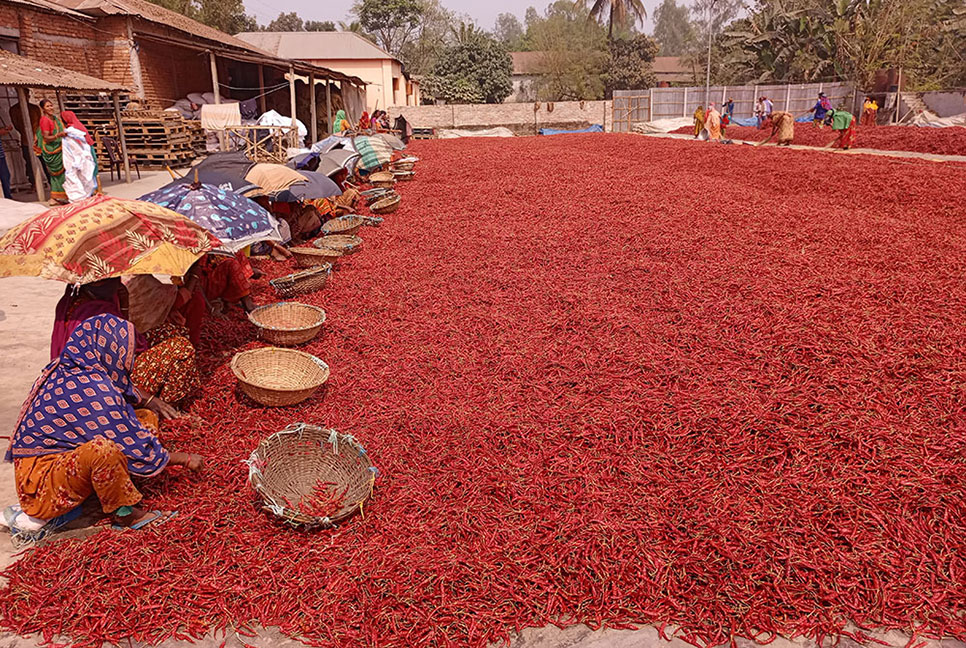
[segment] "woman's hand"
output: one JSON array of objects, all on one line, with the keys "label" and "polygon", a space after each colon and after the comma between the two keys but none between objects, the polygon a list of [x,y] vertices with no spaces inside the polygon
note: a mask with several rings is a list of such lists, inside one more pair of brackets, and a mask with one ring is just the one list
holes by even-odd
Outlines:
[{"label": "woman's hand", "polygon": [[176,408],[157,397],[149,397],[144,406],[154,412],[163,420],[173,420],[181,417],[181,413]]},{"label": "woman's hand", "polygon": [[177,452],[171,452],[169,455],[169,464],[172,465],[182,466],[194,472],[199,472],[202,468],[205,460],[199,455],[191,453]]}]

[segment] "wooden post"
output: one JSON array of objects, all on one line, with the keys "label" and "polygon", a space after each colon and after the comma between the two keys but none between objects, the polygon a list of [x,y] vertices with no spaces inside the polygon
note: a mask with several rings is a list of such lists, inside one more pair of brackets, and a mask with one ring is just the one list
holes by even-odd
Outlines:
[{"label": "wooden post", "polygon": [[130,163],[127,149],[126,138],[122,122],[119,97],[118,91],[113,91],[112,96],[114,107],[115,118],[117,126],[119,138],[120,150],[124,165],[125,175],[125,180],[128,185],[132,182],[131,178]]},{"label": "wooden post", "polygon": [[[220,91],[220,85],[218,77],[217,62],[216,56],[213,51],[209,50],[210,67],[211,71],[214,100],[215,105],[221,104]],[[224,130],[220,130],[218,133],[219,143],[220,150],[225,151],[227,150],[226,143],[226,139]]]},{"label": "wooden post", "polygon": [[758,85],[754,85],[754,93],[752,99],[751,115],[749,116],[754,116],[757,104],[759,93],[758,89]]},{"label": "wooden post", "polygon": [[141,67],[137,45],[134,39],[134,35],[131,18],[127,17],[127,33],[129,44],[129,64],[136,97],[143,100],[145,98],[145,94]]},{"label": "wooden post", "polygon": [[901,107],[901,93],[902,73],[902,69],[900,65],[897,74],[897,86],[896,103],[894,116],[894,123],[898,124],[900,117],[899,118]]},{"label": "wooden post", "polygon": [[61,90],[56,90],[55,93],[59,112],[64,112],[64,106],[63,101],[62,94]]},{"label": "wooden post", "polygon": [[788,112],[791,112],[790,104],[791,86],[789,83],[786,87],[786,92],[784,110]]},{"label": "wooden post", "polygon": [[682,117],[688,117],[688,106],[687,102],[688,92],[688,88],[684,86],[683,104],[683,108]]},{"label": "wooden post", "polygon": [[289,72],[290,105],[292,122],[291,123],[292,130],[290,134],[291,142],[290,146],[297,147],[298,135],[296,111],[296,95],[295,74],[294,65],[290,65]]},{"label": "wooden post", "polygon": [[309,77],[310,87],[310,118],[311,122],[310,127],[311,143],[318,141],[317,118],[316,93],[316,80],[314,72],[311,72]]},{"label": "wooden post", "polygon": [[22,87],[18,86],[16,89],[21,110],[22,127],[26,132],[22,133],[27,143],[31,165],[33,172],[36,191],[39,202],[45,202],[46,198],[44,187],[44,175],[32,143],[36,135],[32,130],[26,93]]},{"label": "wooden post", "polygon": [[655,88],[650,88],[648,94],[648,121],[654,121],[653,106],[653,100],[654,96]]},{"label": "wooden post", "polygon": [[727,100],[727,87],[726,85],[722,87],[722,97],[721,104],[723,107]]},{"label": "wooden post", "polygon": [[327,121],[327,129],[329,134],[332,134],[333,129],[332,116],[331,89],[331,79],[326,79],[326,99]]},{"label": "wooden post", "polygon": [[266,104],[264,73],[264,66],[260,63],[258,66],[259,96],[259,101],[260,111],[263,115],[267,111]]}]

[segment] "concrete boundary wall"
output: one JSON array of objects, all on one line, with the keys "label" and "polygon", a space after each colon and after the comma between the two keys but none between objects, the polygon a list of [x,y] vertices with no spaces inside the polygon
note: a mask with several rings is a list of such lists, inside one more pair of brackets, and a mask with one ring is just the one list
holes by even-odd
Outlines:
[{"label": "concrete boundary wall", "polygon": [[481,130],[496,127],[506,127],[518,135],[533,135],[541,128],[577,129],[600,123],[609,132],[611,128],[612,107],[610,101],[531,103],[404,106],[393,107],[388,110],[392,116],[402,115],[416,128]]}]

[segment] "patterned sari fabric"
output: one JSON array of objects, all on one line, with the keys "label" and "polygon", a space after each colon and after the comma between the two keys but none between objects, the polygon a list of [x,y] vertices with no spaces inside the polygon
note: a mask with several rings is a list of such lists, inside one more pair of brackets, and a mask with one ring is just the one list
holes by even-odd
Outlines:
[{"label": "patterned sari fabric", "polygon": [[123,452],[128,472],[141,477],[158,475],[168,463],[169,456],[152,430],[141,422],[131,404],[137,402],[138,397],[130,375],[133,366],[135,338],[133,324],[112,315],[100,315],[83,321],[71,335],[61,356],[47,366],[25,402],[6,456],[7,461],[60,454],[74,450],[101,437],[111,441]]},{"label": "patterned sari fabric", "polygon": [[247,263],[243,263],[235,256],[227,256],[216,254],[209,254],[199,264],[199,274],[205,295],[210,302],[219,299],[235,304],[251,294],[251,268]]},{"label": "patterned sari fabric", "polygon": [[64,132],[64,125],[60,118],[56,116],[52,118],[44,114],[40,120],[36,135],[36,140],[42,159],[50,174],[51,192],[51,199],[61,202],[67,202],[68,196],[64,189],[65,171],[62,150],[62,141],[58,139],[49,143],[44,140],[44,135],[54,135]]},{"label": "patterned sari fabric", "polygon": [[192,393],[200,384],[195,357],[195,350],[189,338],[189,333],[186,328],[167,322],[149,331],[146,335],[151,346],[148,350],[138,354],[132,377],[133,381],[143,393],[154,395],[169,403],[178,403]]}]

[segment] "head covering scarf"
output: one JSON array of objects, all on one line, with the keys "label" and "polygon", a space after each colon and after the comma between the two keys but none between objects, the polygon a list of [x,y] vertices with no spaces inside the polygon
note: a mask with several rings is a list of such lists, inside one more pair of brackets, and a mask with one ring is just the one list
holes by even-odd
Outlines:
[{"label": "head covering scarf", "polygon": [[348,120],[346,114],[344,110],[338,110],[334,119],[333,133],[340,133],[343,131]]},{"label": "head covering scarf", "polygon": [[83,132],[84,133],[87,144],[92,146],[95,144],[94,140],[87,129],[82,123],[73,111],[64,111],[60,114],[66,128],[72,127]]},{"label": "head covering scarf", "polygon": [[370,128],[370,118],[368,112],[364,111],[361,116],[359,123],[359,130],[366,130]]},{"label": "head covering scarf", "polygon": [[[51,337],[50,360],[54,360],[61,355],[70,336],[80,323],[91,317],[107,313],[122,318],[120,300],[117,290],[121,284],[118,279],[99,285],[85,285],[79,291],[72,285],[66,286],[64,294],[56,306],[54,323]],[[142,335],[136,334],[136,353],[146,350],[148,346]]]},{"label": "head covering scarf", "polygon": [[148,477],[161,473],[169,461],[169,455],[155,435],[139,421],[131,404],[138,399],[130,374],[134,361],[135,334],[132,323],[112,315],[99,315],[83,321],[69,338],[63,353],[47,366],[25,401],[5,460],[67,452],[97,438],[106,438],[116,443],[127,459],[128,469],[134,475]]}]

